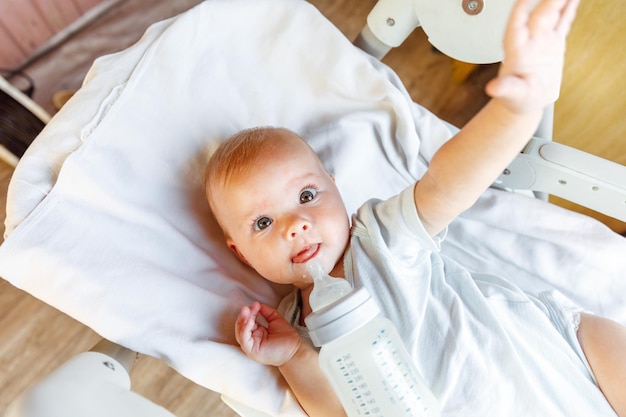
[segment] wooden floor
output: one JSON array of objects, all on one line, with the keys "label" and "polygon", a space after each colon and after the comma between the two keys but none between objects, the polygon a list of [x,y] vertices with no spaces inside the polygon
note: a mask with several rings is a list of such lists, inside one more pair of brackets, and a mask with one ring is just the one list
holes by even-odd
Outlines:
[{"label": "wooden floor", "polygon": [[[12,399],[28,386],[74,355],[88,349],[100,339],[96,334],[70,318],[0,280],[0,414]],[[201,0],[192,0],[171,2],[166,0],[127,0],[83,33],[73,38],[63,47],[27,69],[38,85],[35,99],[49,111],[53,111],[51,95],[61,89],[76,89],[94,57],[111,51],[111,45],[104,46],[98,40],[113,33],[118,41],[113,50],[121,49],[138,38],[148,23],[173,15]],[[409,89],[413,98],[443,118],[459,126],[463,125],[487,100],[482,91],[484,83],[496,74],[496,66],[485,66],[472,73],[464,83],[452,83],[454,67],[452,60],[433,52],[422,31],[418,29],[403,45],[390,53],[384,60],[397,71]],[[568,91],[574,91],[578,83],[571,77],[581,77],[579,68],[584,64],[582,60],[587,43],[586,30],[580,29],[578,44],[569,47],[575,55],[572,59],[581,61],[566,70],[563,97],[557,106],[556,140],[574,142],[578,147],[626,165],[626,147],[623,140],[626,135],[626,126],[621,117],[626,109],[623,92],[626,87],[620,78],[626,63],[620,42],[616,54],[621,69],[595,80],[596,84],[608,83],[616,93],[606,99],[608,104],[602,104],[601,98],[594,98],[596,108],[583,108],[592,92],[585,93],[568,102]],[[159,361],[142,356],[133,370],[133,388],[137,391],[181,417],[206,415],[225,417],[235,415],[219,401],[217,395],[186,380]],[[355,38],[375,0],[311,0],[350,40]],[[604,6],[601,16],[597,16],[597,9],[585,11],[589,18],[613,22],[626,12],[617,0],[615,8]],[[595,41],[603,45],[623,38],[623,30],[617,35],[604,25],[593,32]],[[0,164],[0,205],[3,209],[11,169]],[[618,115],[613,120],[602,118],[602,127],[610,130],[596,136],[587,126],[606,113]],[[626,225],[599,217],[616,230],[625,231]],[[73,57],[67,71],[59,70],[68,59],[66,53]],[[567,133],[567,140],[557,137],[561,129]],[[586,90],[595,90],[595,86],[589,85]],[[575,128],[577,122],[586,129]],[[560,112],[559,104],[565,102]]]}]

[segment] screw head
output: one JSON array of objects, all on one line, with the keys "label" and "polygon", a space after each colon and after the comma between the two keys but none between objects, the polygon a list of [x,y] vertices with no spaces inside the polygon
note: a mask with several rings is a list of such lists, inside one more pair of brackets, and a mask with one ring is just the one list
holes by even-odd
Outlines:
[{"label": "screw head", "polygon": [[483,11],[484,7],[484,0],[462,0],[462,6],[465,13],[469,15],[475,15],[479,14]]}]

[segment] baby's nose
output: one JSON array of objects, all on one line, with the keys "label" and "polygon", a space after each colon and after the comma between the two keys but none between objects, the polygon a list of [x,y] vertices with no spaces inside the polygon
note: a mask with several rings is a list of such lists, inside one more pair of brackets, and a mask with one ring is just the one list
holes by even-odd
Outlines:
[{"label": "baby's nose", "polygon": [[288,231],[288,235],[291,239],[295,238],[301,234],[304,233],[310,229],[310,225],[307,220],[296,216],[293,220]]}]

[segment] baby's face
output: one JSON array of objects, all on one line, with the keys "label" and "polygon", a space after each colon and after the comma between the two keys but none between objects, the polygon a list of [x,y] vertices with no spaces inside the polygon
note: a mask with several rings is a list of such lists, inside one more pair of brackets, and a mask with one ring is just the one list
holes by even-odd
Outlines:
[{"label": "baby's face", "polygon": [[[271,151],[264,151],[248,170],[249,174],[242,174],[232,177],[227,188],[219,191],[216,214],[228,235],[227,244],[243,262],[247,263],[268,280],[278,283],[288,283],[305,289],[313,282],[304,265],[313,258],[319,259],[327,271],[331,271],[342,257],[348,242],[349,232],[349,219],[341,197],[333,179],[326,171],[315,154],[306,144],[296,137],[285,141]],[[291,135],[290,131],[280,134]]]}]

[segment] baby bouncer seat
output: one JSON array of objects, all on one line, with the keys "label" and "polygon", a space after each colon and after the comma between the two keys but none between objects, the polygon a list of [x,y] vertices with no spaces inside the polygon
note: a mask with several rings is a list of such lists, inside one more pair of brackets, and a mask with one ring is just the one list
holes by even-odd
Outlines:
[{"label": "baby bouncer seat", "polygon": [[[134,47],[97,59],[80,89],[43,130],[19,162],[9,189],[5,241],[0,248],[0,276],[93,329],[101,336],[131,350],[162,359],[188,379],[217,392],[241,415],[285,416],[304,415],[277,370],[253,362],[240,351],[234,339],[233,324],[240,307],[256,299],[274,306],[288,289],[267,283],[230,254],[205,202],[202,178],[207,157],[214,145],[242,128],[263,125],[284,126],[300,134],[311,144],[337,182],[350,213],[369,197],[388,198],[420,178],[434,153],[457,129],[413,102],[398,76],[379,60],[356,48],[308,2],[282,0],[210,0],[179,16],[154,24]],[[443,251],[473,269],[515,278],[517,284],[531,291],[554,286],[585,308],[626,323],[626,310],[623,304],[626,241],[596,221],[525,195],[490,188],[477,204],[452,224]]]}]

